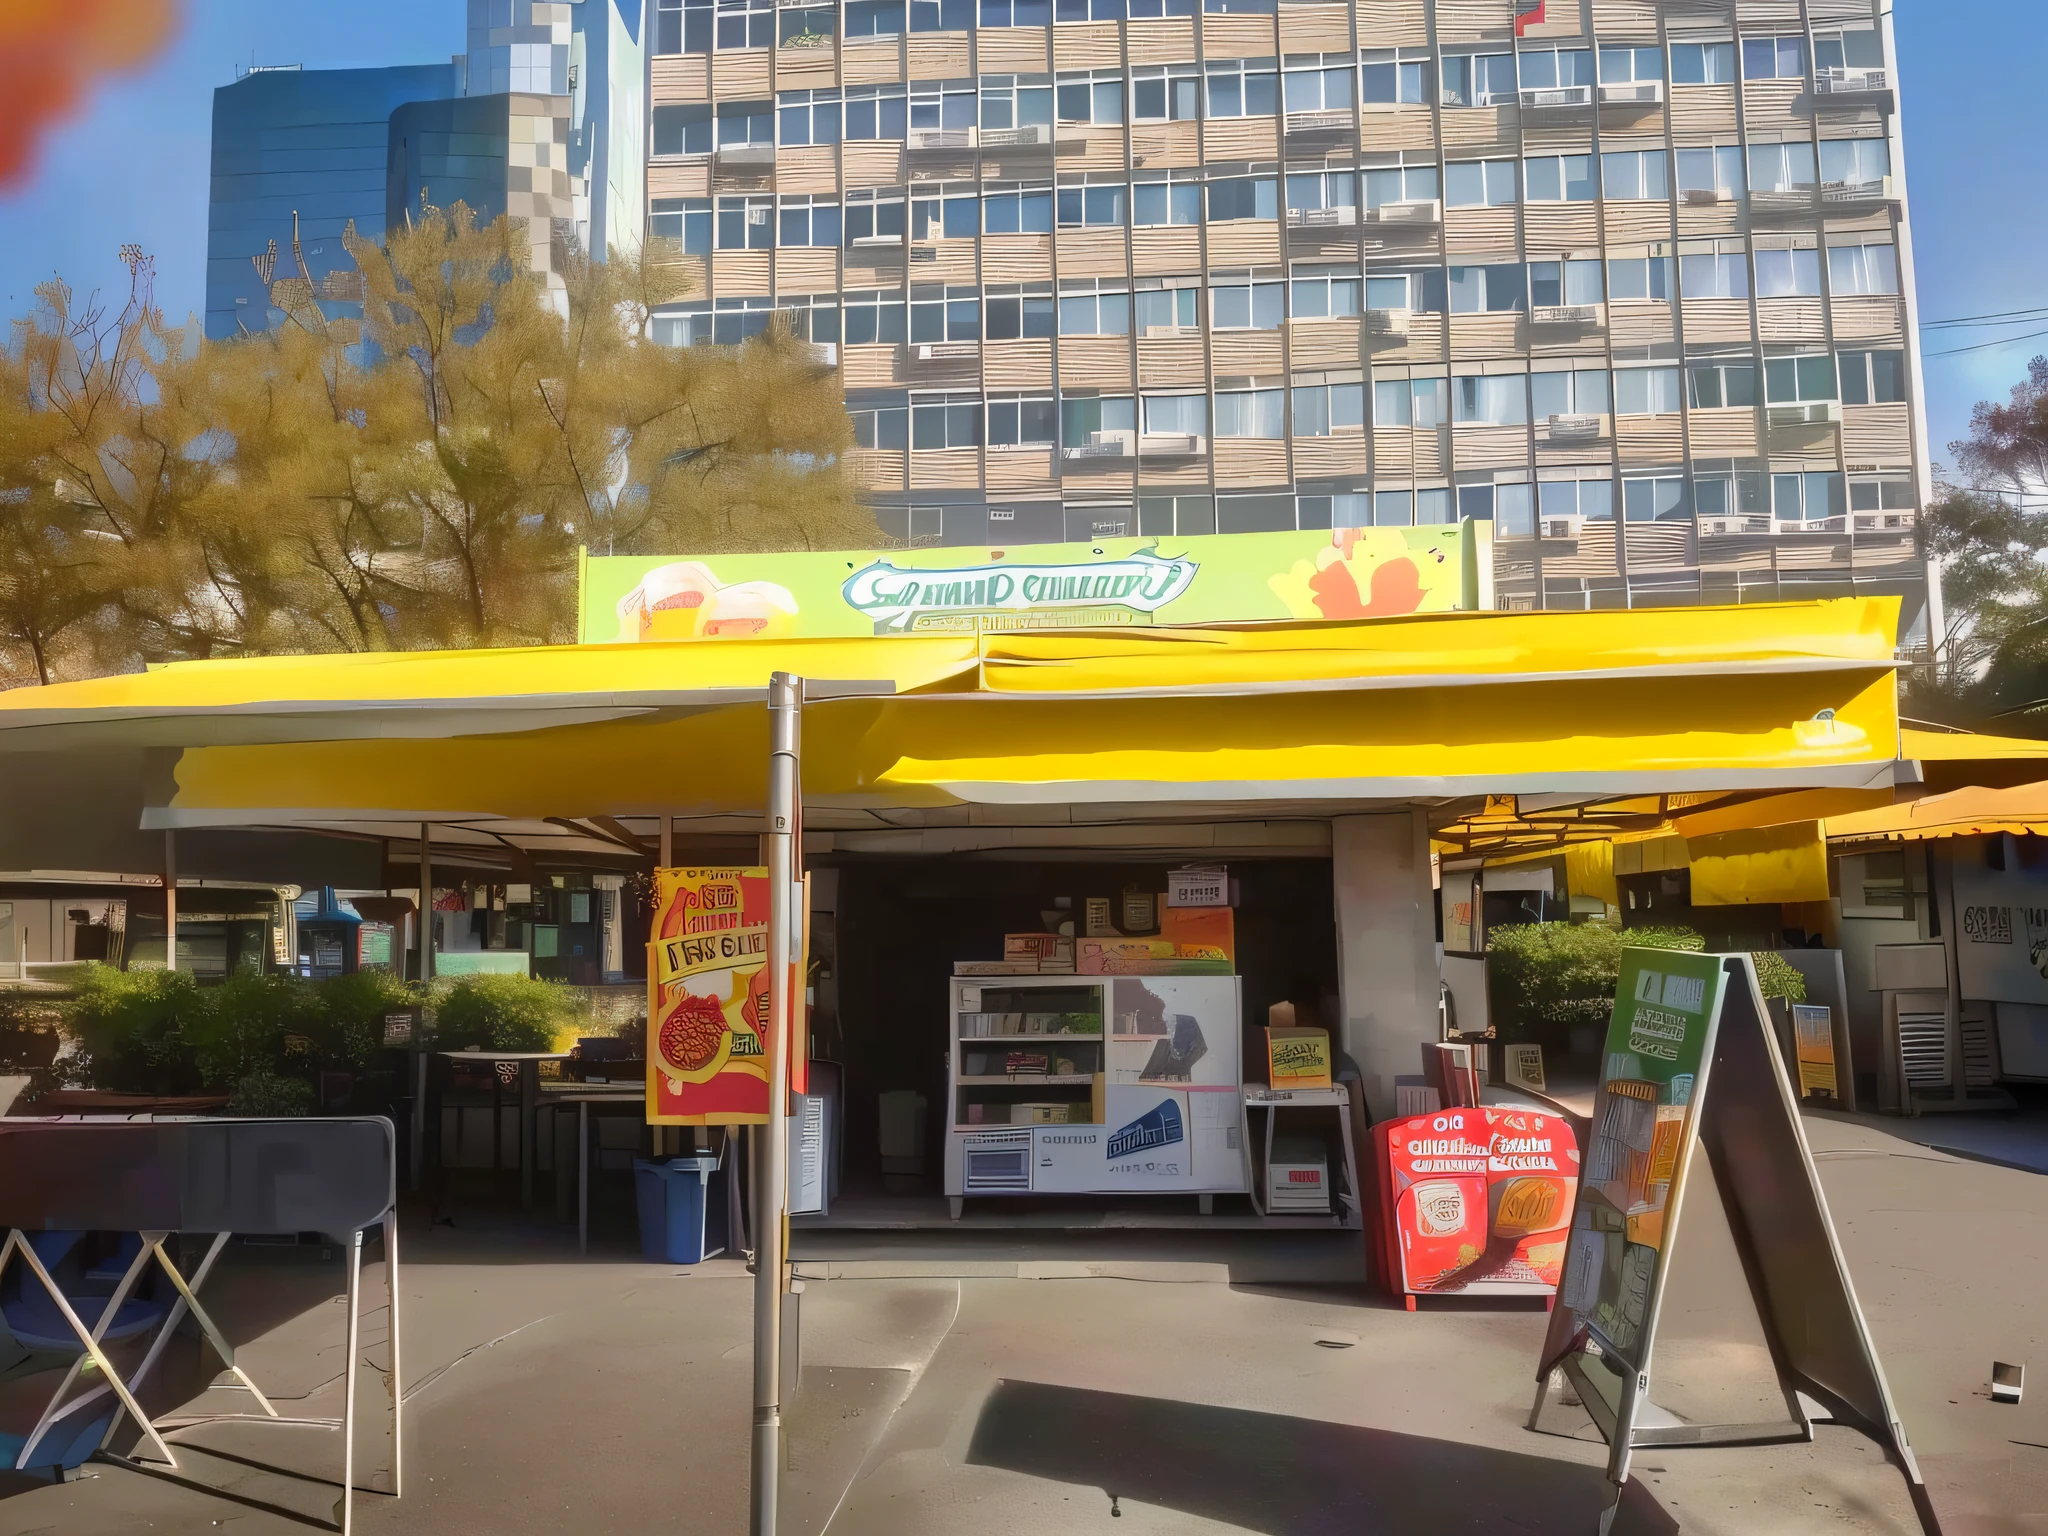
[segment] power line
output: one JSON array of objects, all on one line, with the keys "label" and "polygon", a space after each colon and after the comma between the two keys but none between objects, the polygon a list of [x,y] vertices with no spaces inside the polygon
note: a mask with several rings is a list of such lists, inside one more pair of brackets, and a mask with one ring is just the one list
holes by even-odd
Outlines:
[{"label": "power line", "polygon": [[1995,349],[2013,345],[2048,335],[2048,330],[2038,330],[2016,336],[1938,351],[1922,353],[1925,358],[1934,358],[1959,355],[1989,349]]},{"label": "power line", "polygon": [[1947,320],[1922,322],[1921,330],[1989,326],[1998,326],[2022,323],[2048,315],[2048,307],[2002,312],[1998,314],[1973,317],[1961,317]]}]

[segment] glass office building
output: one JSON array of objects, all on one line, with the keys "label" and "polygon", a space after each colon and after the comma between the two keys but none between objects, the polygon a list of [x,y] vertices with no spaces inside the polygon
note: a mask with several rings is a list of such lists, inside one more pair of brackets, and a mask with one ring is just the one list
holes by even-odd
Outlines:
[{"label": "glass office building", "polygon": [[1880,0],[1008,0],[650,0],[649,228],[682,244],[701,287],[655,322],[674,344],[731,344],[783,311],[843,378],[858,437],[857,475],[890,535],[914,545],[1492,519],[1503,605],[1573,607],[1896,591],[1923,629],[1926,598],[1913,521],[1928,492],[1892,44]]}]

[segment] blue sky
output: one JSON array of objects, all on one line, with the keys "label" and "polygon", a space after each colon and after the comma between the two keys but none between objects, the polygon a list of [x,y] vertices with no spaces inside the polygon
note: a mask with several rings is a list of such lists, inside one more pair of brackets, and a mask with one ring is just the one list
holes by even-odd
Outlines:
[{"label": "blue sky", "polygon": [[[171,316],[202,308],[211,92],[251,61],[329,67],[438,61],[463,48],[463,0],[351,0],[345,5],[278,4],[276,0],[187,0],[187,21],[176,43],[149,71],[104,86],[71,121],[47,138],[33,181],[0,199],[0,293],[11,316],[27,309],[34,285],[58,270],[80,291],[97,286],[118,297],[125,281],[114,252],[134,240],[157,256],[157,298]],[[2048,9],[2037,0],[1895,0],[1922,318],[1930,320],[2048,306],[2048,158],[2039,153],[2040,106],[2024,82],[2048,79]],[[2025,343],[1925,361],[1932,444],[1941,461],[1949,441],[1965,434],[1974,401],[2006,392],[2035,351],[2048,352],[2047,335]],[[1929,352],[2000,337],[2002,331],[1930,332]]]}]

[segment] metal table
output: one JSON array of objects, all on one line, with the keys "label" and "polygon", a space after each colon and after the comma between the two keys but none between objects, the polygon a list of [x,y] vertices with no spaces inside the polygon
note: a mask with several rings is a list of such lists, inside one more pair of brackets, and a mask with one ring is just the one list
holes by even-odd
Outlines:
[{"label": "metal table", "polygon": [[[1265,1108],[1264,1161],[1250,1180],[1253,1210],[1270,1221],[1282,1219],[1267,1209],[1263,1184],[1270,1174],[1277,1111],[1284,1109],[1333,1109],[1338,1118],[1345,1170],[1353,1212],[1348,1218],[1342,1204],[1344,1196],[1333,1191],[1332,1216],[1336,1225],[1347,1228],[1363,1228],[1364,1194],[1359,1181],[1350,1117],[1351,1100],[1346,1087],[1276,1089],[1256,1084],[1245,1084],[1242,1099],[1248,1115],[1251,1109]],[[1293,1219],[1314,1222],[1322,1219],[1304,1215]]]},{"label": "metal table", "polygon": [[547,1091],[544,1096],[550,1104],[576,1104],[578,1113],[577,1124],[578,1159],[577,1164],[577,1212],[579,1251],[587,1253],[588,1215],[589,1107],[595,1103],[645,1103],[646,1090],[644,1083],[626,1083],[605,1087],[581,1085],[571,1089]]},{"label": "metal table", "polygon": [[[568,1059],[568,1052],[520,1052],[485,1049],[438,1052],[450,1062],[517,1063],[519,1070],[521,1205],[531,1207],[536,1163],[533,1146],[534,1119],[539,1100],[539,1063]],[[502,1165],[500,1088],[494,1083],[492,1112],[494,1178]],[[439,1141],[439,1117],[436,1112],[436,1137]]]}]

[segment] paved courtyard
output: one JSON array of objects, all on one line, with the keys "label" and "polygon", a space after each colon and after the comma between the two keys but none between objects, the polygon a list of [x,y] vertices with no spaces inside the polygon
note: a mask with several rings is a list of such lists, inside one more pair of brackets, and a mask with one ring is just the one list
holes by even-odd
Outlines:
[{"label": "paved courtyard", "polygon": [[[1591,1532],[1601,1501],[1602,1450],[1581,1418],[1575,1439],[1525,1429],[1542,1309],[1441,1303],[1411,1315],[1355,1288],[1274,1285],[1262,1234],[800,1234],[804,1386],[790,1418],[783,1528],[790,1533],[1049,1532]],[[504,1533],[659,1526],[692,1531],[744,1530],[750,1280],[732,1259],[686,1268],[638,1263],[621,1251],[577,1258],[572,1239],[480,1223],[412,1235],[406,1255],[406,1497],[357,1496],[363,1532]],[[1991,1360],[2044,1361],[2038,1276],[2048,1269],[2048,1179],[1961,1159],[1891,1136],[1871,1122],[1808,1122],[1862,1298],[1946,1530],[1964,1536],[2048,1532],[2048,1402],[1993,1406],[1985,1389]],[[0,1484],[0,1533],[301,1532],[332,1519],[339,1448],[331,1431],[222,1424],[184,1436],[180,1472],[164,1477],[97,1463],[70,1485]],[[1861,1435],[1823,1425],[1812,1445],[1645,1453],[1623,1530],[1738,1535],[1917,1530],[1898,1474]],[[328,1297],[335,1266],[249,1259],[208,1290],[251,1341],[242,1358],[286,1413],[332,1412],[340,1401],[341,1307]],[[1682,1412],[1736,1411],[1769,1391],[1761,1340],[1734,1286],[1724,1236],[1700,1227],[1657,1366],[1659,1399]],[[365,1332],[363,1461],[385,1467],[382,1312]]]}]

